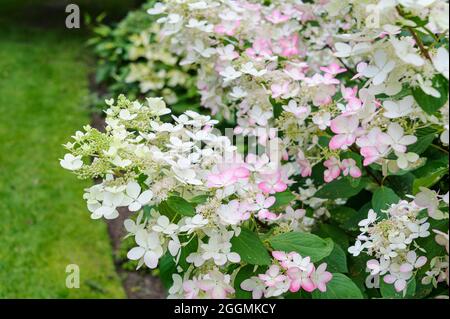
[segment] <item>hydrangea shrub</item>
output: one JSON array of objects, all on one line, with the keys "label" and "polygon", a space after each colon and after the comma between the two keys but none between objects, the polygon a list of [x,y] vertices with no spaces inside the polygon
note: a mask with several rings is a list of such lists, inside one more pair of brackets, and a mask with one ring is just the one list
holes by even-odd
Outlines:
[{"label": "hydrangea shrub", "polygon": [[[118,207],[126,207],[137,215],[124,225],[137,244],[128,253],[128,258],[138,262],[138,267],[158,268],[172,298],[421,298],[448,295],[448,34],[448,2],[439,0],[341,1],[217,1],[175,0],[155,4],[147,13],[156,17],[160,36],[168,45],[167,49],[180,60],[180,69],[188,66],[196,71],[201,103],[213,116],[199,114],[189,109],[179,116],[172,115],[161,98],[147,98],[145,103],[129,100],[124,96],[107,101],[106,131],[102,133],[88,126],[66,145],[69,152],[60,164],[82,178],[101,178],[101,183],[89,188],[84,195],[93,219],[118,217]],[[218,130],[215,115],[222,116],[235,125],[225,132]]]}]

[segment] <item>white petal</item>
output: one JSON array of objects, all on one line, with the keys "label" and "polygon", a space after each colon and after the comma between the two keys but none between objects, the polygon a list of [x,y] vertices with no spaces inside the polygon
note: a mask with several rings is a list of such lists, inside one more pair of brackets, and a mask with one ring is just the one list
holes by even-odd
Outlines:
[{"label": "white petal", "polygon": [[130,211],[135,212],[141,209],[142,207],[142,205],[137,201],[135,201],[129,205],[128,208]]},{"label": "white petal", "polygon": [[150,190],[146,190],[148,191],[144,191],[138,198],[138,201],[143,205],[149,203],[153,196],[153,192]]},{"label": "white petal", "polygon": [[138,198],[138,197],[140,193],[141,189],[140,185],[136,182],[133,181],[133,182],[128,183],[126,190],[126,192],[130,197],[134,199]]},{"label": "white petal", "polygon": [[150,269],[154,269],[157,267],[159,258],[157,256],[154,252],[150,251],[149,251],[145,253],[144,257],[144,261],[148,268],[149,267]]},{"label": "white petal", "polygon": [[127,258],[131,260],[137,260],[144,256],[145,250],[144,248],[140,247],[133,247],[127,254]]}]

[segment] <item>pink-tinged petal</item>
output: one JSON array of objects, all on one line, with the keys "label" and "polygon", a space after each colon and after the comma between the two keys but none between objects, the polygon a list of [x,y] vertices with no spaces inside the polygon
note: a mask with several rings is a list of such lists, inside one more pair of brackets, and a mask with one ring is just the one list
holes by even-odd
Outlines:
[{"label": "pink-tinged petal", "polygon": [[273,196],[268,197],[265,201],[264,204],[265,209],[266,208],[269,208],[274,205],[275,201],[276,203],[276,198]]},{"label": "pink-tinged petal", "polygon": [[337,134],[343,133],[347,132],[348,126],[348,117],[343,116],[339,116],[331,121],[330,124],[331,131]]},{"label": "pink-tinged petal", "polygon": [[356,136],[353,134],[347,134],[346,136],[345,145],[348,146],[349,146],[355,143],[356,139]]},{"label": "pink-tinged petal", "polygon": [[258,185],[258,188],[262,191],[267,194],[271,193],[272,190],[271,189],[268,183],[264,182],[260,182]]},{"label": "pink-tinged petal", "polygon": [[289,290],[294,293],[299,291],[301,287],[301,282],[298,280],[292,280],[290,285],[290,289]]},{"label": "pink-tinged petal", "polygon": [[214,299],[225,299],[226,297],[226,292],[222,287],[218,286],[217,286],[212,290],[211,297]]},{"label": "pink-tinged petal", "polygon": [[377,142],[385,145],[389,145],[393,144],[393,140],[392,139],[388,134],[384,133],[378,133],[376,136],[376,140]]},{"label": "pink-tinged petal", "polygon": [[287,184],[284,183],[280,181],[278,182],[274,185],[274,188],[275,192],[284,192],[287,188]]},{"label": "pink-tinged petal", "polygon": [[301,286],[305,291],[310,292],[314,291],[316,287],[314,283],[310,278],[307,278],[302,281],[302,285]]},{"label": "pink-tinged petal", "polygon": [[276,259],[280,261],[285,259],[286,257],[286,253],[285,253],[281,251],[273,251],[272,254],[272,256]]},{"label": "pink-tinged petal", "polygon": [[424,256],[422,256],[418,258],[414,266],[416,267],[414,268],[419,268],[425,265],[427,261],[427,258]]},{"label": "pink-tinged petal", "polygon": [[374,259],[370,259],[372,260],[367,261],[366,265],[367,267],[368,268],[372,270],[379,269],[380,269],[380,265],[378,260]]},{"label": "pink-tinged petal", "polygon": [[247,168],[243,167],[241,167],[234,170],[234,176],[238,178],[248,178],[250,174],[250,172]]},{"label": "pink-tinged petal", "polygon": [[212,174],[207,177],[208,180],[207,185],[208,189],[209,188],[219,187],[222,183],[222,178],[220,176],[215,174]]},{"label": "pink-tinged petal", "polygon": [[385,283],[390,284],[394,283],[396,280],[396,278],[392,275],[385,275],[383,279]]},{"label": "pink-tinged petal", "polygon": [[335,150],[340,149],[346,142],[346,135],[344,134],[340,134],[332,137],[329,144],[330,149]]},{"label": "pink-tinged petal", "polygon": [[215,283],[213,281],[207,280],[202,280],[198,282],[197,285],[199,288],[205,291],[208,291],[214,288],[215,287]]},{"label": "pink-tinged petal", "polygon": [[395,282],[394,286],[397,292],[401,292],[402,291],[406,288],[407,283],[404,279],[400,279]]},{"label": "pink-tinged petal", "polygon": [[413,270],[413,266],[412,265],[408,263],[405,263],[400,266],[400,272],[407,273]]},{"label": "pink-tinged petal", "polygon": [[321,277],[321,282],[323,283],[327,283],[332,280],[333,276],[330,272],[324,272]]},{"label": "pink-tinged petal", "polygon": [[350,175],[354,178],[358,178],[362,176],[362,174],[361,170],[357,167],[352,167],[350,170]]}]

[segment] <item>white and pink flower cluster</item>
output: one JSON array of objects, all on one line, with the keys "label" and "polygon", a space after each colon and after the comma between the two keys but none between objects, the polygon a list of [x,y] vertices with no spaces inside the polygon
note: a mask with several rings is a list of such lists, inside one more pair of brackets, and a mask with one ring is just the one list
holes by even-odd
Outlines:
[{"label": "white and pink flower cluster", "polygon": [[[381,164],[385,173],[414,168],[419,162],[419,155],[408,151],[408,146],[417,142],[416,129],[438,124],[442,129],[442,141],[448,143],[448,126],[445,106],[440,109],[441,116],[431,116],[421,109],[411,94],[400,94],[405,88],[418,87],[431,96],[441,95],[430,84],[437,74],[448,78],[448,53],[444,47],[424,57],[418,43],[414,43],[414,34],[405,36],[400,31],[408,26],[401,10],[396,12],[396,6],[401,6],[404,11],[422,16],[425,10],[429,15],[429,26],[434,33],[445,34],[449,24],[444,22],[442,10],[448,10],[448,5],[444,0],[417,4],[409,1],[321,1],[309,3],[293,0],[273,1],[269,4],[249,0],[235,1],[207,1],[185,0],[160,3],[148,13],[161,16],[158,22],[162,24],[162,35],[169,38],[176,53],[184,57],[183,64],[196,64],[199,72],[198,87],[202,97],[202,105],[227,118],[237,117],[236,133],[251,136],[259,136],[261,141],[272,140],[280,145],[282,160],[297,159],[303,177],[310,176],[312,167],[324,161],[327,169],[324,177],[327,183],[339,177],[341,169],[347,175],[357,178],[361,176],[361,168],[341,154],[350,149],[364,158],[363,165]],[[329,138],[328,148],[324,149],[319,143],[319,136]],[[270,128],[277,128],[283,137],[272,136]],[[370,18],[376,12],[379,24],[370,23]],[[342,81],[343,74],[354,76],[351,80]],[[261,138],[260,131],[269,132]]]},{"label": "white and pink flower cluster", "polygon": [[[184,284],[186,296],[224,296],[224,291],[232,292],[228,288],[223,291],[209,290],[207,284],[222,277],[224,288],[228,280],[225,271],[227,266],[241,262],[241,256],[232,249],[231,239],[240,235],[242,225],[248,221],[254,223],[258,221],[268,226],[281,227],[285,231],[309,228],[314,222],[314,218],[306,218],[304,209],[292,209],[296,197],[272,210],[276,200],[275,194],[286,191],[292,183],[289,177],[297,172],[291,163],[281,165],[271,160],[269,155],[248,154],[244,160],[228,138],[215,132],[213,127],[216,122],[209,117],[189,111],[178,117],[172,116],[173,124],[161,120],[171,112],[161,99],[149,98],[144,104],[121,97],[116,101],[108,101],[105,133],[86,125],[85,132],[77,132],[66,148],[70,151],[60,162],[63,167],[74,172],[81,178],[102,178],[101,182],[87,189],[84,198],[93,219],[116,219],[119,215],[119,208],[126,207],[133,212],[139,212],[136,220],[129,219],[124,222],[129,237],[133,237],[136,245],[128,251],[127,256],[130,260],[136,260],[138,268],[144,265],[151,269],[157,268],[164,254],[170,254],[177,265],[180,261],[182,250],[194,240],[196,247],[182,260],[189,265]],[[175,217],[160,207],[162,203],[169,203],[174,197],[188,212],[179,212],[179,205],[174,208]],[[205,199],[196,205],[188,202],[201,195]],[[145,214],[142,210],[145,206],[151,209]],[[209,273],[210,268],[217,269]]]},{"label": "white and pink flower cluster", "polygon": [[[426,256],[422,255],[428,253],[419,244],[417,240],[431,236],[429,218],[420,214],[425,210],[429,216],[434,218],[437,216],[435,212],[438,208],[440,202],[445,200],[445,196],[440,196],[429,190],[423,188],[421,193],[417,194],[413,201],[402,200],[395,204],[390,205],[388,209],[378,214],[372,209],[368,212],[368,218],[359,222],[361,234],[357,238],[356,244],[347,250],[354,256],[358,256],[362,251],[374,258],[366,262],[367,270],[370,274],[365,281],[368,288],[378,288],[380,277],[388,284],[393,284],[397,292],[402,292],[406,294],[407,286],[419,269],[426,265],[428,260]],[[438,277],[438,281],[447,280],[446,271],[448,275],[448,255],[435,259],[431,265],[432,269],[421,279],[423,283],[428,284],[432,281],[437,282],[434,278]],[[448,235],[436,230],[432,230],[438,234],[437,241],[444,245],[448,245]],[[448,215],[441,214],[438,219],[448,219]],[[447,264],[441,260],[447,258]],[[424,201],[425,196],[430,200]]]},{"label": "white and pink flower cluster", "polygon": [[326,285],[332,278],[332,274],[326,270],[327,264],[323,263],[316,268],[309,257],[303,257],[299,254],[295,252],[286,253],[279,251],[273,251],[272,254],[276,262],[264,273],[258,275],[245,280],[241,284],[241,288],[247,291],[251,291],[254,299],[258,299],[262,297],[270,298],[271,297],[277,297],[287,292],[296,293],[303,290],[309,293],[317,289],[324,293],[327,289]]}]

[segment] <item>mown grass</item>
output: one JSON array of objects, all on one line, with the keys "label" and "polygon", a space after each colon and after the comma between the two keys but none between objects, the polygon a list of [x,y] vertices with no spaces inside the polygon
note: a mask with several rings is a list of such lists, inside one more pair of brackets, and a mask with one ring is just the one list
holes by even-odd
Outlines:
[{"label": "mown grass", "polygon": [[[12,27],[0,21],[0,242],[0,298],[123,298],[125,294],[114,268],[111,248],[105,223],[91,220],[82,198],[83,190],[90,183],[77,180],[74,176],[60,168],[58,159],[64,155],[63,143],[67,142],[72,133],[89,122],[89,112],[83,105],[88,92],[88,69],[85,62],[84,39],[72,33]],[[68,264],[78,264],[81,271],[81,287],[77,289],[68,289],[65,284],[67,275],[65,271]]]}]

